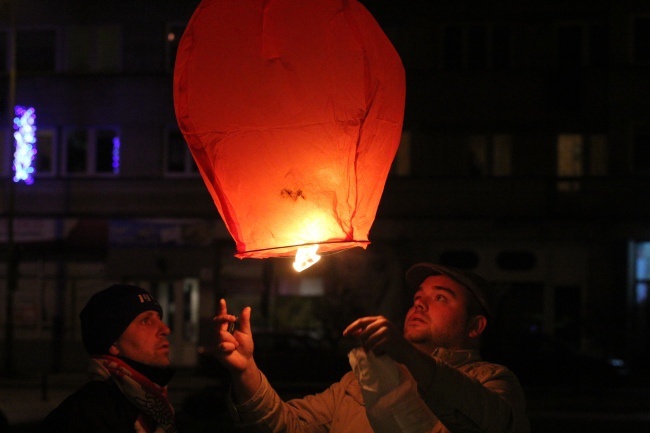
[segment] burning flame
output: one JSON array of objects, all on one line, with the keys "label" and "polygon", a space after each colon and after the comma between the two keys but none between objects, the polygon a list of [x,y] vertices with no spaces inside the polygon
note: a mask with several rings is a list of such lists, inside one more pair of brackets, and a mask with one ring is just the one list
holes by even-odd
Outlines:
[{"label": "burning flame", "polygon": [[294,269],[298,272],[300,272],[307,268],[311,266],[320,260],[321,256],[316,253],[318,249],[318,244],[315,245],[299,247],[296,253],[295,260],[293,264]]}]

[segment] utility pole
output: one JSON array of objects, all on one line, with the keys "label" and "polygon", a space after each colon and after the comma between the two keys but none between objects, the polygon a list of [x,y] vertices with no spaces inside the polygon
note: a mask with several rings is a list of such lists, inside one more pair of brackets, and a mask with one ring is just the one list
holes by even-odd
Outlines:
[{"label": "utility pole", "polygon": [[[4,372],[8,377],[15,373],[13,344],[14,340],[14,320],[13,316],[14,296],[17,287],[18,259],[14,236],[15,192],[15,185],[11,169],[8,176],[7,235],[7,270],[5,316],[5,349]],[[7,107],[7,121],[13,121],[16,89],[16,38],[15,17],[12,5],[12,0],[4,2],[8,9],[8,14],[10,21],[10,30],[8,36],[8,59],[9,67]]]}]

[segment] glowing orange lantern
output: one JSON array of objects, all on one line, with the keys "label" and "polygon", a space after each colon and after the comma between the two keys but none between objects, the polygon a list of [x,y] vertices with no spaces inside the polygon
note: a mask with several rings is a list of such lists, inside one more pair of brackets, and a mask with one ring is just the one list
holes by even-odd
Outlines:
[{"label": "glowing orange lantern", "polygon": [[179,44],[174,77],[174,99],[177,120],[218,210],[235,242],[239,259],[293,256],[299,247],[318,245],[320,253],[368,245],[368,236],[401,134],[405,97],[404,70],[398,55],[370,13],[356,0],[203,0],[194,13]]}]

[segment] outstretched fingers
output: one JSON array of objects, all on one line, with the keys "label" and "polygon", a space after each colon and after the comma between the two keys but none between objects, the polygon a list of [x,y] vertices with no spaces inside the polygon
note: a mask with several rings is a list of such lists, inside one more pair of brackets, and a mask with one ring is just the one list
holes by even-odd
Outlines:
[{"label": "outstretched fingers", "polygon": [[236,350],[239,345],[238,341],[237,341],[229,330],[233,324],[235,324],[237,320],[236,316],[228,314],[226,301],[224,299],[220,299],[217,310],[217,314],[213,319],[215,325],[217,345],[217,349],[222,353],[226,354]]},{"label": "outstretched fingers", "polygon": [[373,316],[367,317],[360,318],[356,320],[346,327],[346,328],[343,332],[343,336],[348,337],[359,337],[368,326],[376,320],[377,320],[377,316]]}]

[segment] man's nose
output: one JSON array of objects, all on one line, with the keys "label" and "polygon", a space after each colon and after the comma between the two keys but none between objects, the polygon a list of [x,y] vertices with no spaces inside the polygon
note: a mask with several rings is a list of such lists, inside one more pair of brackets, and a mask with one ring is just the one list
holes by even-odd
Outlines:
[{"label": "man's nose", "polygon": [[159,333],[162,335],[166,336],[170,334],[171,332],[170,328],[169,328],[165,322],[161,321],[160,322]]}]

